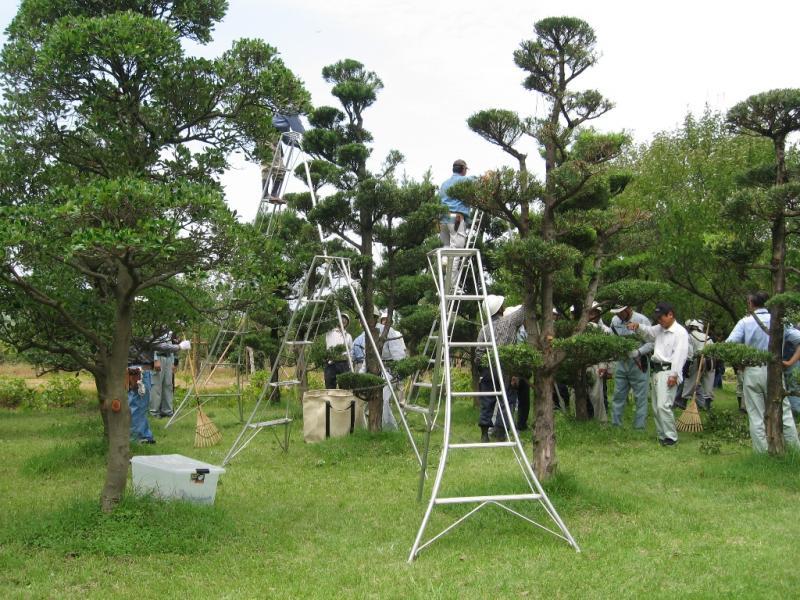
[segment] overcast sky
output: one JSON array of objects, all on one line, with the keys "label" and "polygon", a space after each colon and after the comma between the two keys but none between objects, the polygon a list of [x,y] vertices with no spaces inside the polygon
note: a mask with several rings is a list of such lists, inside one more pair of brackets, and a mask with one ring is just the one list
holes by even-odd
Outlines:
[{"label": "overcast sky", "polygon": [[[385,86],[374,106],[365,113],[365,126],[374,134],[376,163],[391,149],[399,149],[406,157],[404,169],[409,176],[418,180],[429,167],[437,184],[448,177],[454,158],[465,158],[473,175],[512,162],[500,151],[471,132],[464,123],[469,115],[484,108],[507,108],[525,116],[538,114],[544,106],[537,95],[522,89],[523,72],[514,65],[512,54],[522,40],[533,38],[532,24],[543,17],[567,15],[584,19],[595,29],[601,58],[597,66],[575,82],[579,88],[596,88],[617,104],[614,110],[594,123],[600,130],[628,130],[637,142],[647,141],[655,132],[676,128],[688,111],[701,112],[705,104],[722,111],[754,93],[781,87],[800,87],[797,44],[800,3],[794,0],[729,1],[561,0],[557,2],[499,0],[231,0],[227,16],[216,30],[213,43],[196,51],[208,56],[219,55],[238,37],[260,37],[279,50],[285,63],[306,83],[315,105],[336,104],[320,74],[323,66],[344,58],[357,59],[379,75]],[[224,179],[228,201],[247,219],[256,214],[260,183],[258,167],[238,161]],[[0,8],[0,21],[6,26],[13,16],[17,3],[5,1]]]}]

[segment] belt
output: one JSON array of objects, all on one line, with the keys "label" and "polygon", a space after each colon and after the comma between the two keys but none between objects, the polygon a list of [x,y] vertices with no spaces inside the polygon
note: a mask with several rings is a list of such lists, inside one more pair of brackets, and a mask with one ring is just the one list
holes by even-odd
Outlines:
[{"label": "belt", "polygon": [[671,363],[655,362],[654,360],[651,364],[651,370],[655,372],[659,372],[671,370]]}]

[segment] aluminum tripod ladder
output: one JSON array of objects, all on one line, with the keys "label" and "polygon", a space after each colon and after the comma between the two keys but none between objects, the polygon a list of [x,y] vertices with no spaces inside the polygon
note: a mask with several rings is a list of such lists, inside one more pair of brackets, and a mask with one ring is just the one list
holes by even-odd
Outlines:
[{"label": "aluminum tripod ladder", "polygon": [[[243,428],[231,447],[222,464],[226,465],[237,455],[264,429],[280,426],[284,426],[284,436],[281,445],[285,451],[288,447],[290,427],[293,420],[290,411],[290,400],[285,401],[285,413],[265,420],[259,420],[264,413],[269,411],[270,403],[279,390],[297,389],[302,385],[306,371],[305,351],[317,336],[325,332],[330,324],[343,329],[342,314],[336,301],[337,291],[346,289],[365,332],[365,340],[378,358],[382,376],[388,385],[402,424],[417,460],[421,464],[422,460],[404,415],[395,389],[391,382],[391,377],[382,360],[372,333],[366,325],[366,319],[357,295],[351,272],[349,259],[323,255],[315,257],[306,275],[297,304],[293,311],[269,379],[265,383],[254,408]],[[352,370],[351,348],[347,348],[347,359]]]},{"label": "aluminum tripod ladder", "polygon": [[[438,392],[435,403],[422,403],[420,397],[424,390],[430,390],[429,394],[433,394],[434,389],[431,382],[434,368],[436,364],[437,336],[440,321],[438,316],[432,324],[422,353],[427,359],[426,367],[415,372],[407,384],[403,408],[406,412],[419,414],[423,416],[427,431],[434,427],[441,404],[441,387],[437,388]],[[448,270],[448,277],[454,277],[456,291],[461,292],[465,290],[466,282],[474,280],[474,273],[469,272],[474,265],[473,261],[452,259],[447,266]],[[473,249],[477,243],[483,218],[483,211],[476,210],[468,231],[465,245],[465,249]],[[448,320],[450,324],[449,335],[451,335],[455,326],[455,317],[458,313],[460,306],[460,299],[448,300],[447,308]]]},{"label": "aluminum tripod ladder", "polygon": [[[231,311],[223,320],[214,337],[191,385],[164,427],[184,418],[211,400],[223,398],[235,398],[238,406],[239,422],[243,421],[242,381],[245,369],[243,341],[249,326],[246,311]],[[307,185],[312,194],[312,204],[317,205],[308,164],[302,152],[302,137],[300,133],[290,131],[280,134],[274,146],[272,161],[263,167],[261,196],[254,223],[260,233],[269,239],[275,235],[281,215],[286,204],[284,197],[290,174],[294,172],[298,160],[303,165]],[[205,388],[219,367],[235,369],[236,387],[232,392],[218,391],[209,394]],[[229,299],[235,297],[237,288],[234,283]],[[322,241],[322,232],[318,226],[318,232]],[[235,360],[229,360],[228,356],[236,356]]]},{"label": "aluminum tripod ladder", "polygon": [[[443,430],[444,434],[438,468],[432,486],[430,499],[407,562],[413,561],[421,551],[487,505],[495,505],[564,540],[579,552],[578,546],[553,506],[535,475],[518,435],[504,386],[488,391],[453,391],[452,384],[450,354],[452,348],[483,348],[487,353],[488,365],[493,381],[502,382],[502,374],[493,325],[487,304],[487,292],[480,253],[475,249],[440,248],[428,254],[429,266],[434,277],[439,297],[440,322],[433,387],[441,386],[445,406]],[[472,451],[485,452],[496,451],[509,453],[513,455],[526,483],[525,491],[512,494],[489,494],[469,496],[441,496],[441,486],[450,450],[465,453]],[[455,398],[494,397],[500,402],[500,408],[507,424],[508,441],[464,443],[452,443],[450,439],[452,403]],[[450,340],[451,322],[456,316],[449,311],[452,301],[478,302],[484,342],[454,342]],[[434,507],[455,504],[477,505],[424,543],[423,538]],[[467,271],[473,275],[469,294],[456,294],[443,262],[446,257],[448,266],[456,257],[474,263]],[[557,531],[539,523],[508,506],[508,502],[538,502],[556,525]],[[427,432],[420,481],[420,490],[424,486],[426,465],[430,446],[430,428]],[[431,393],[431,405],[436,396]]]}]

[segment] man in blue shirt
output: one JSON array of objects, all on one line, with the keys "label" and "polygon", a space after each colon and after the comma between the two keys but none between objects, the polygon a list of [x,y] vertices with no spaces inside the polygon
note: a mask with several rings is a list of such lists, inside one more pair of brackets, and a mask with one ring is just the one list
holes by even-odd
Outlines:
[{"label": "man in blue shirt", "polygon": [[[767,365],[762,365],[743,368],[743,395],[748,416],[750,433],[753,447],[756,452],[766,452],[768,448],[764,420],[767,392]],[[742,343],[755,349],[767,351],[769,343],[769,331],[771,315],[764,305],[770,296],[763,290],[747,295],[749,315],[738,321],[726,342]],[[788,398],[784,397],[782,404],[782,419],[784,440],[790,446],[800,449],[800,443]],[[784,330],[784,344],[790,343],[800,347],[800,330],[787,326]],[[788,367],[797,362],[800,353],[799,349],[788,361],[784,361],[784,366]]]},{"label": "man in blue shirt", "polygon": [[[653,351],[654,343],[650,341],[643,341],[640,346],[626,357],[617,361],[614,370],[615,391],[612,400],[612,426],[622,426],[622,419],[629,391],[633,392],[636,406],[633,427],[638,430],[645,430],[648,411],[647,403],[649,386],[649,356]],[[615,315],[611,321],[611,331],[614,335],[623,336],[629,336],[635,333],[626,327],[630,323],[637,323],[643,326],[651,326],[650,320],[627,305],[621,305],[609,311]]]},{"label": "man in blue shirt", "polygon": [[[442,203],[448,212],[440,218],[440,239],[444,247],[462,248],[466,246],[471,209],[460,200],[450,197],[447,192],[451,186],[466,179],[467,166],[465,161],[461,159],[454,160],[452,169],[453,175],[440,185],[438,194]],[[460,260],[455,259],[452,266],[451,279],[453,283],[457,282]]]}]

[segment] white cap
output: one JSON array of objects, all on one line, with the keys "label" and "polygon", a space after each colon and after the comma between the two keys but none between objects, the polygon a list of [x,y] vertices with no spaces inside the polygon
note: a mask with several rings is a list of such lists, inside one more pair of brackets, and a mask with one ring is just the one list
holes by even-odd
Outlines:
[{"label": "white cap", "polygon": [[702,320],[696,319],[688,319],[685,324],[687,328],[694,328],[698,330],[702,330],[704,326],[704,324]]},{"label": "white cap", "polygon": [[487,295],[486,301],[487,307],[491,316],[493,316],[499,311],[503,304],[505,300],[504,296],[496,295]]},{"label": "white cap", "polygon": [[626,305],[620,305],[610,309],[611,313],[616,315],[617,314],[626,310],[630,306]]}]

